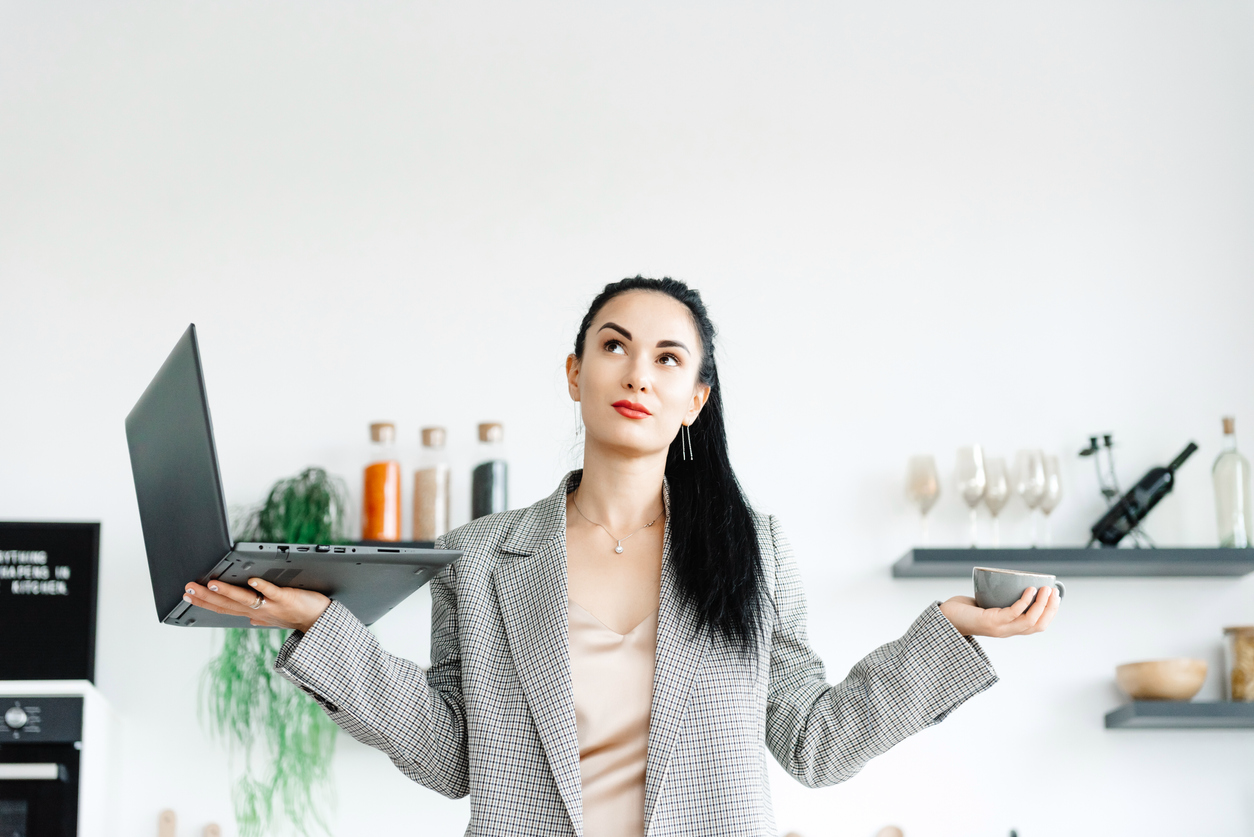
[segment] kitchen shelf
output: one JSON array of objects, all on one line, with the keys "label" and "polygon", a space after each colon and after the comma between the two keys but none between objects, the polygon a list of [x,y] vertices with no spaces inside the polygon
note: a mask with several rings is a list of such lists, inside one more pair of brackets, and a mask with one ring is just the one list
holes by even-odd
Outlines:
[{"label": "kitchen shelf", "polygon": [[1254,729],[1254,703],[1218,702],[1134,701],[1107,713],[1105,717],[1105,728],[1112,729]]},{"label": "kitchen shelf", "polygon": [[1212,547],[1124,548],[917,548],[908,552],[892,565],[893,578],[941,578],[970,577],[973,567],[978,566],[1025,570],[1056,575],[1064,578],[1077,577],[1239,577],[1254,572],[1254,550]]}]

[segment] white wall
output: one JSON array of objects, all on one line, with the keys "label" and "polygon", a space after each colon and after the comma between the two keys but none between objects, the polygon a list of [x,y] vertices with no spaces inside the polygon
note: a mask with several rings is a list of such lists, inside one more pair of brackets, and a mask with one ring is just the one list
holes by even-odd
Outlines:
[{"label": "white wall", "polygon": [[[1101,506],[1089,465],[1073,456],[1091,432],[1115,430],[1125,483],[1194,439],[1202,446],[1148,526],[1163,544],[1209,544],[1215,536],[1209,476],[1224,413],[1235,413],[1254,448],[1254,8],[1248,0],[814,3],[15,3],[0,9],[0,518],[103,520],[99,685],[126,721],[120,834],[152,834],[158,809],[176,807],[187,827],[230,818],[225,755],[203,735],[194,714],[196,679],[213,645],[210,633],[159,627],[153,613],[121,421],[187,322],[198,323],[229,500],[254,503],[274,479],[319,462],[356,481],[368,421],[394,418],[412,453],[421,424],[444,423],[463,467],[477,420],[503,419],[512,448],[514,504],[545,496],[570,462],[572,416],[559,373],[583,307],[601,283],[635,273],[683,277],[704,291],[722,332],[721,357],[736,465],[755,502],[783,516],[809,587],[814,641],[836,679],[872,647],[899,634],[930,600],[966,592],[962,581],[892,582],[887,568],[919,535],[901,488],[908,454],[935,452],[946,474],[932,541],[962,543],[965,511],[948,483],[955,447],[978,440],[993,454],[1037,445],[1064,457],[1067,496],[1056,515],[1055,542],[1080,543]],[[1057,623],[1043,636],[986,644],[1003,682],[838,788],[807,791],[776,771],[778,825],[814,835],[869,835],[889,821],[921,835],[1254,834],[1254,773],[1244,732],[1105,732],[1101,716],[1117,704],[1113,666],[1144,657],[1217,654],[1222,625],[1254,622],[1254,580],[1076,580]],[[408,783],[379,755],[342,736],[336,760],[337,834],[461,833],[468,807]],[[425,660],[427,605],[421,596],[377,625],[387,646]],[[1012,504],[1004,535],[1024,543],[1027,516]]]}]

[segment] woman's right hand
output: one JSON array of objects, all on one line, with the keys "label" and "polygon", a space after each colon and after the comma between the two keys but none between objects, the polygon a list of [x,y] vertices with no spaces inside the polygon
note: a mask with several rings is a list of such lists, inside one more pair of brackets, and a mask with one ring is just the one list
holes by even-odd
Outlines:
[{"label": "woman's right hand", "polygon": [[1038,597],[1035,586],[1025,589],[1020,599],[1010,607],[985,609],[977,606],[974,598],[966,596],[953,597],[940,605],[941,611],[962,635],[1001,638],[1042,632],[1048,627],[1059,610],[1061,598],[1056,589],[1050,586],[1042,586]]},{"label": "woman's right hand", "polygon": [[[185,585],[184,600],[194,605],[219,613],[248,618],[251,625],[286,628],[307,632],[328,607],[331,600],[323,594],[311,590],[279,587],[259,577],[248,580],[249,587],[242,587],[215,580],[205,586],[195,583]],[[254,607],[259,600],[261,606]]]}]

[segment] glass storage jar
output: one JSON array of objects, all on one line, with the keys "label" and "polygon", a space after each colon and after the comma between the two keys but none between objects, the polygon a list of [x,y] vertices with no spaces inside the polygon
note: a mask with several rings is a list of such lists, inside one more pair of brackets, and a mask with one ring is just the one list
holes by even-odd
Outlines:
[{"label": "glass storage jar", "polygon": [[1224,628],[1225,640],[1225,666],[1227,675],[1225,689],[1226,697],[1229,701],[1242,702],[1254,702],[1254,626],[1235,626]]}]

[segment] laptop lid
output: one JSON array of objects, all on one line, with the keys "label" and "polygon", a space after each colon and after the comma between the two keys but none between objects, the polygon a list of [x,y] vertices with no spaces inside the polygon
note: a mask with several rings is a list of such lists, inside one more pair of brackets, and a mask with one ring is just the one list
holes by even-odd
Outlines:
[{"label": "laptop lid", "polygon": [[194,323],[188,327],[126,419],[128,445],[158,618],[163,618],[181,603],[184,583],[201,578],[231,551],[229,528]]}]

